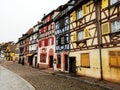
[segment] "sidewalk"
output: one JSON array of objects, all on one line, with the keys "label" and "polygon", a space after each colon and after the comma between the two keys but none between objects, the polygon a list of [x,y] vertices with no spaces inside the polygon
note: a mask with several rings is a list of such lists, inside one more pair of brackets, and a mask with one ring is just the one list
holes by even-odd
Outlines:
[{"label": "sidewalk", "polygon": [[46,69],[42,70],[43,72],[50,73],[54,75],[58,75],[69,78],[75,79],[80,81],[83,82],[93,85],[101,87],[107,90],[120,90],[120,84],[109,82],[110,81],[101,80],[94,78],[82,76],[80,76],[73,74],[61,72],[53,72],[53,70],[49,69]]},{"label": "sidewalk", "polygon": [[16,74],[12,72],[1,66],[0,67],[0,90],[35,90],[35,88],[33,86],[23,79]]}]

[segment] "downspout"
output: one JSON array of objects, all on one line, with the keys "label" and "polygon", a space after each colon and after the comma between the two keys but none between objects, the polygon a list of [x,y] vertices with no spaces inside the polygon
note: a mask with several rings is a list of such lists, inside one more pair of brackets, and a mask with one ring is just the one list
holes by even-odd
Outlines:
[{"label": "downspout", "polygon": [[101,23],[100,18],[101,20],[101,15],[100,10],[101,12],[100,7],[101,4],[99,0],[95,0],[96,14],[96,20],[97,26],[96,26],[98,38],[98,44],[99,52],[100,66],[100,80],[103,80],[103,73],[102,60],[102,36],[101,33],[102,35],[101,30]]},{"label": "downspout", "polygon": [[70,45],[70,15],[68,15],[69,23],[69,29],[68,34],[69,32],[69,44],[68,57],[68,71],[70,74],[70,56],[69,58],[70,54],[70,48],[71,50]]}]

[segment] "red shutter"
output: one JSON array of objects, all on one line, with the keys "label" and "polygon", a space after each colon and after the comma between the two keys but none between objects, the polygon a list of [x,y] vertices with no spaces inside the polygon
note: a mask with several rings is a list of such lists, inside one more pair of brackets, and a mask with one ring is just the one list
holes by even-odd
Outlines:
[{"label": "red shutter", "polygon": [[46,17],[46,22],[49,22],[50,20],[50,15]]},{"label": "red shutter", "polygon": [[44,28],[41,28],[41,33],[44,33]]},{"label": "red shutter", "polygon": [[54,43],[54,37],[52,37],[52,46]]},{"label": "red shutter", "polygon": [[44,39],[44,46],[48,46],[48,39]]},{"label": "red shutter", "polygon": [[38,42],[38,47],[41,47],[41,41]]}]

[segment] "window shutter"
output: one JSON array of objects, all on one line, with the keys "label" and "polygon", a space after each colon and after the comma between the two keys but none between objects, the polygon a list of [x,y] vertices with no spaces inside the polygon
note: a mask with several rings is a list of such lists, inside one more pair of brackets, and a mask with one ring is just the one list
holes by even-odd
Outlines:
[{"label": "window shutter", "polygon": [[89,53],[85,53],[81,54],[81,66],[85,67],[89,67],[90,65],[89,57]]},{"label": "window shutter", "polygon": [[109,62],[110,66],[117,66],[117,61],[116,52],[114,51],[110,51],[109,54],[110,58],[109,56]]},{"label": "window shutter", "polygon": [[54,43],[54,37],[52,37],[52,46]]},{"label": "window shutter", "polygon": [[38,47],[41,47],[41,41],[38,42]]},{"label": "window shutter", "polygon": [[107,23],[102,24],[102,35],[110,33],[109,25],[108,21]]},{"label": "window shutter", "polygon": [[44,39],[44,46],[48,46],[48,39]]},{"label": "window shutter", "polygon": [[48,31],[48,26],[46,26],[46,31]]},{"label": "window shutter", "polygon": [[41,28],[41,33],[44,33],[44,28]]},{"label": "window shutter", "polygon": [[87,28],[85,28],[84,32],[84,36],[85,38],[89,38],[89,29]]},{"label": "window shutter", "polygon": [[76,36],[76,32],[73,32],[73,42],[76,41],[77,37]]},{"label": "window shutter", "polygon": [[117,61],[119,68],[120,66],[120,51],[118,51],[117,54],[117,60],[118,62]]},{"label": "window shutter", "polygon": [[83,6],[82,4],[82,8],[83,16],[87,14],[87,8],[85,3]]},{"label": "window shutter", "polygon": [[76,20],[76,11],[73,11],[71,15],[71,20],[72,22]]},{"label": "window shutter", "polygon": [[102,9],[106,8],[107,6],[108,8],[108,0],[102,0]]}]

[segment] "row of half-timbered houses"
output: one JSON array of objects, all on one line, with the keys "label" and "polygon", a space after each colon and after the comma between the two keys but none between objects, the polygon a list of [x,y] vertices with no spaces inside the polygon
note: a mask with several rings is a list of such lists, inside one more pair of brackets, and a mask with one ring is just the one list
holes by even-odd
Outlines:
[{"label": "row of half-timbered houses", "polygon": [[[60,6],[56,9],[52,11],[48,14],[43,17],[41,21],[42,22],[40,26],[38,27],[39,31],[38,40],[38,51],[36,57],[37,55],[37,61],[31,61],[31,63],[35,63],[40,67],[47,68],[51,68],[54,70],[65,72],[72,73],[83,76],[93,77],[95,78],[107,80],[120,83],[120,0],[70,0],[65,4]],[[27,54],[30,55],[32,54]]]}]

